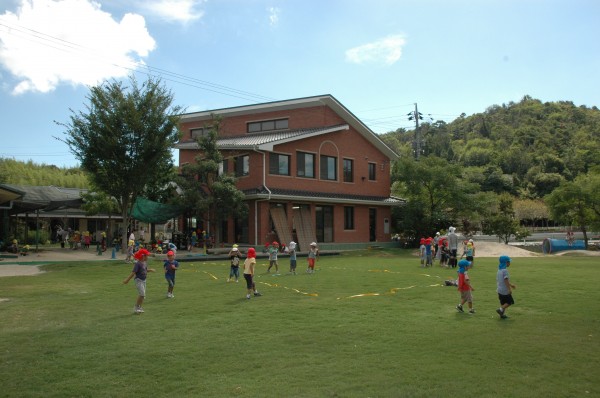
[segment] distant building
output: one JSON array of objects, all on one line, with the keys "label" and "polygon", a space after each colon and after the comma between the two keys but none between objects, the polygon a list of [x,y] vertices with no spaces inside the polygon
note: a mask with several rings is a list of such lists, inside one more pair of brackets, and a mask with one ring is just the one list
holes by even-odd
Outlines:
[{"label": "distant building", "polygon": [[[249,209],[248,219],[229,219],[217,228],[209,226],[211,233],[219,233],[219,241],[259,245],[275,240],[286,243],[293,239],[300,244],[300,250],[306,251],[310,242],[315,241],[321,244],[365,244],[391,241],[391,207],[402,204],[403,200],[391,196],[391,163],[399,157],[379,137],[331,95],[311,97],[183,114],[180,127],[184,135],[176,147],[179,151],[179,166],[193,162],[199,151],[196,139],[210,128],[214,115],[222,118],[217,145],[225,159],[221,171],[232,173],[237,177],[237,187],[244,192]],[[191,225],[191,229],[204,228],[208,226]]]}]

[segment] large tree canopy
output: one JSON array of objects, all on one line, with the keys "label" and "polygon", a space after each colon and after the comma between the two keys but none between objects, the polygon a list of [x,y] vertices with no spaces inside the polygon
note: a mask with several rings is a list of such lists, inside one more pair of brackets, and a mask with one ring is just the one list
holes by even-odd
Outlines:
[{"label": "large tree canopy", "polygon": [[[124,220],[126,220],[133,204],[139,194],[160,179],[159,177],[171,172],[173,165],[171,149],[179,139],[178,124],[181,108],[173,105],[173,94],[167,90],[158,78],[151,78],[140,85],[133,76],[129,78],[129,85],[118,81],[106,81],[100,85],[91,88],[87,98],[86,111],[73,112],[68,123],[58,123],[66,128],[64,141],[81,164],[82,169],[87,172],[93,185],[103,192],[115,198],[119,206]],[[123,231],[123,247],[126,247],[127,231]]]}]

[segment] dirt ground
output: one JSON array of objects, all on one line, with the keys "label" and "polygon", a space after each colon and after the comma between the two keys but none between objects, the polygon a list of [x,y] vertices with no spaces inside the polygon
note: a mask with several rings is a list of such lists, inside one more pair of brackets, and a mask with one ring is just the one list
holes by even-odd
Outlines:
[{"label": "dirt ground", "polygon": [[[20,256],[17,258],[6,258],[0,259],[0,277],[13,276],[21,276],[36,275],[42,272],[38,266],[45,263],[64,261],[90,261],[111,260],[117,262],[123,262],[125,257],[122,253],[116,253],[116,259],[112,259],[112,251],[108,250],[101,255],[98,255],[95,249],[83,250],[73,250],[56,248],[52,249],[42,250],[38,253],[31,253],[26,256]],[[481,241],[476,243],[476,257],[497,257],[503,254],[516,258],[521,257],[527,257],[546,256],[543,254],[535,253],[519,247],[493,242]],[[600,251],[585,251],[586,254],[600,256]],[[550,255],[563,255],[570,252],[566,251]],[[579,254],[584,251],[578,250]]]}]

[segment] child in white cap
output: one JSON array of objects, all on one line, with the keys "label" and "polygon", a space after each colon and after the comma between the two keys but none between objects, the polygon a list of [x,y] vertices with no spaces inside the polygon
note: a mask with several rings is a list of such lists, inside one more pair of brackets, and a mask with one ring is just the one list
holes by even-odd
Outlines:
[{"label": "child in white cap", "polygon": [[290,257],[290,270],[289,272],[294,275],[296,275],[297,258],[296,257],[296,246],[297,246],[296,242],[292,241],[291,241],[288,246],[289,253]]}]

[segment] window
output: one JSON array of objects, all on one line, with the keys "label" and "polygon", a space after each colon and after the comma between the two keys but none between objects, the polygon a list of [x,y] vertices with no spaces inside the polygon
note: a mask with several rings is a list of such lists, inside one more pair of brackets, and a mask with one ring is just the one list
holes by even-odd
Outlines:
[{"label": "window", "polygon": [[337,159],[338,158],[324,155],[321,155],[320,160],[320,178],[324,180],[337,180]]},{"label": "window", "polygon": [[296,173],[298,177],[315,178],[315,155],[313,154],[301,152],[297,152],[297,173]]},{"label": "window", "polygon": [[344,229],[349,230],[353,230],[354,228],[354,207],[344,207]]},{"label": "window", "polygon": [[266,131],[280,130],[288,128],[288,119],[279,119],[275,120],[269,120],[257,122],[249,122],[247,125],[247,133],[254,133]]},{"label": "window", "polygon": [[208,134],[210,130],[210,128],[193,128],[195,129],[190,129],[190,135],[192,139],[197,139],[201,137],[206,137]]},{"label": "window", "polygon": [[353,182],[353,160],[349,159],[343,159],[343,178],[344,182]]},{"label": "window", "polygon": [[229,169],[229,163],[228,159],[224,159],[219,165],[218,173],[219,177],[221,175],[227,174],[229,172],[228,167]]},{"label": "window", "polygon": [[245,176],[249,174],[249,156],[247,155],[243,155],[245,156],[241,156],[234,158],[235,168],[235,175],[236,177]]},{"label": "window", "polygon": [[269,157],[270,162],[269,167],[269,173],[279,175],[290,175],[290,156],[281,154],[271,153]]},{"label": "window", "polygon": [[376,180],[376,163],[369,163],[368,166],[369,176],[369,180],[374,181]]}]

